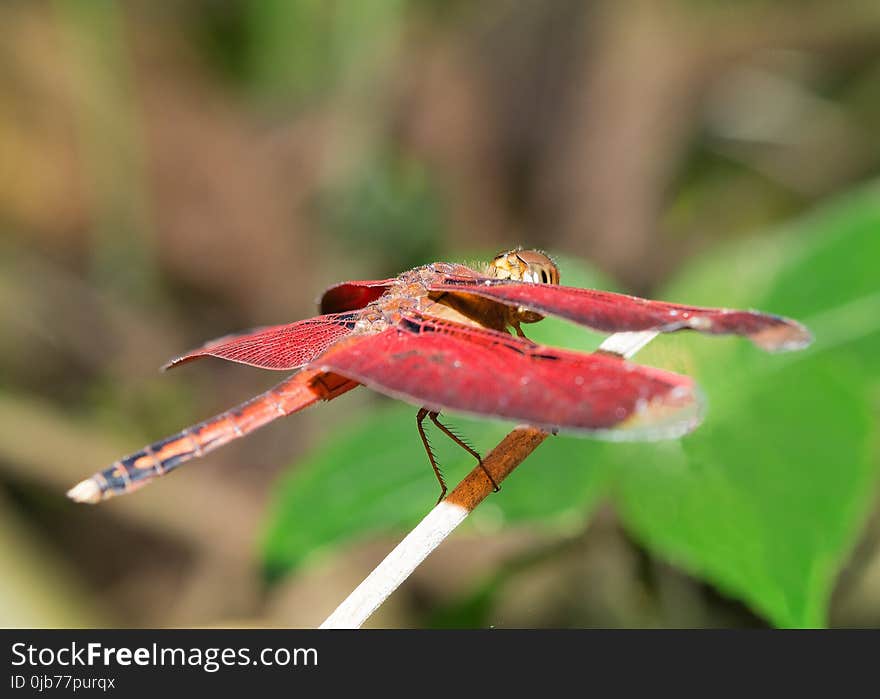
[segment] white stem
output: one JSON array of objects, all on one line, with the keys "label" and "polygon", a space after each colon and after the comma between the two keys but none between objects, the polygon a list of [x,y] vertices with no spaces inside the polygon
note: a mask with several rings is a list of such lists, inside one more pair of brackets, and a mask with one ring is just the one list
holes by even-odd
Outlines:
[{"label": "white stem", "polygon": [[319,627],[323,629],[359,628],[369,617],[421,563],[468,515],[468,510],[459,505],[441,501],[429,513],[390,553]]},{"label": "white stem", "polygon": [[[372,614],[452,532],[470,513],[466,508],[444,500],[437,504],[419,524],[411,531],[321,625],[321,629],[346,629],[359,628]],[[658,333],[654,331],[615,333],[600,344],[600,349],[629,358],[651,341]]]},{"label": "white stem", "polygon": [[647,330],[645,331],[622,332],[609,335],[601,344],[599,349],[608,352],[617,354],[625,358],[630,358],[645,346],[659,334],[659,331],[653,330]]}]

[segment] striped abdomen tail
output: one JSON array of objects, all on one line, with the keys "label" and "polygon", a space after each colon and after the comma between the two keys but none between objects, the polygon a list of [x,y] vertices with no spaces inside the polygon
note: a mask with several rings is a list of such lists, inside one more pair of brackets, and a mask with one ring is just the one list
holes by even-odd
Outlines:
[{"label": "striped abdomen tail", "polygon": [[113,496],[134,491],[191,459],[199,457],[276,419],[299,411],[321,400],[330,400],[355,387],[358,383],[337,375],[314,370],[304,370],[288,378],[270,390],[234,408],[164,439],[158,441],[122,459],[73,487],[66,495],[78,502],[96,503]]}]

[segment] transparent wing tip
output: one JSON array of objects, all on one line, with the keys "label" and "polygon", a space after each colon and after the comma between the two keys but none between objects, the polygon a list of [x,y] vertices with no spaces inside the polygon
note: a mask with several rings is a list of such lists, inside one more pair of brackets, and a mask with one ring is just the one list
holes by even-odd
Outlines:
[{"label": "transparent wing tip", "polygon": [[777,317],[777,322],[751,334],[750,338],[754,344],[765,351],[774,352],[794,351],[804,349],[812,343],[813,335],[805,326],[798,322],[787,318]]},{"label": "transparent wing tip", "polygon": [[599,436],[605,439],[617,441],[649,441],[678,438],[691,432],[703,421],[706,408],[705,394],[693,383],[674,387],[664,395],[648,400],[639,400],[632,413],[613,430],[603,430]]}]

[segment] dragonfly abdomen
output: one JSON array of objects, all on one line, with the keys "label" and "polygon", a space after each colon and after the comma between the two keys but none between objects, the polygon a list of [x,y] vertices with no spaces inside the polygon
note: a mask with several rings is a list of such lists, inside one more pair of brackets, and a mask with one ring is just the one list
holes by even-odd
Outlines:
[{"label": "dragonfly abdomen", "polygon": [[131,492],[187,462],[251,432],[278,418],[301,410],[320,400],[329,400],[359,385],[354,381],[316,371],[303,371],[292,376],[268,391],[238,406],[171,436],[153,443],[134,453],[123,458],[75,486],[68,492],[68,496],[79,502],[95,503],[113,496]]}]

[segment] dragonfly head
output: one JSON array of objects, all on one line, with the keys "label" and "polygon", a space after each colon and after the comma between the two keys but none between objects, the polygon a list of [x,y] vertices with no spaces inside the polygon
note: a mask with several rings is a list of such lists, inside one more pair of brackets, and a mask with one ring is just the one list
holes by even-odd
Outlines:
[{"label": "dragonfly head", "polygon": [[490,274],[496,278],[539,283],[554,284],[559,284],[560,277],[558,267],[546,254],[535,250],[526,250],[516,249],[499,254],[492,261],[490,265]]},{"label": "dragonfly head", "polygon": [[[557,265],[545,254],[539,251],[517,249],[502,253],[496,256],[489,265],[490,275],[500,279],[547,284],[559,284],[560,277]],[[539,321],[544,317],[537,313],[521,307],[509,309],[507,322],[521,334],[519,323],[533,323]]]}]

